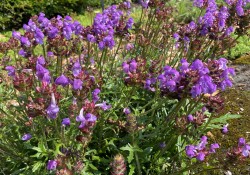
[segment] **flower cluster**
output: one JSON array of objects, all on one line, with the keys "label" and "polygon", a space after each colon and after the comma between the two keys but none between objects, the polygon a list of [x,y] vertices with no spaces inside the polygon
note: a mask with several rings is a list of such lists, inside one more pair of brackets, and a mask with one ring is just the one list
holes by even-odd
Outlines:
[{"label": "flower cluster", "polygon": [[[189,92],[193,98],[200,96],[202,94],[210,94],[214,93],[218,89],[225,90],[226,87],[231,87],[232,83],[230,77],[230,76],[235,74],[233,68],[228,68],[226,64],[227,64],[227,60],[223,58],[218,59],[220,60],[209,60],[207,64],[198,59],[195,60],[192,64],[188,63],[186,59],[181,59],[181,64],[179,68],[179,71],[174,68],[166,65],[163,69],[163,73],[160,74],[157,78],[159,82],[159,86],[161,91],[165,93],[174,93],[172,92],[182,93]],[[145,85],[146,89],[152,90],[153,83],[155,83],[151,78],[146,81]]]},{"label": "flower cluster", "polygon": [[127,33],[127,30],[132,28],[133,22],[134,24],[133,18],[129,17],[129,12],[125,13],[122,9],[123,7],[126,10],[130,8],[130,4],[129,2],[125,2],[119,6],[115,5],[113,5],[104,10],[103,12],[96,15],[92,28],[92,34],[88,34],[87,37],[88,41],[93,42],[97,42],[100,50],[103,50],[104,48],[108,48],[112,49],[115,45],[114,35],[117,34],[122,34]]},{"label": "flower cluster", "polygon": [[190,158],[195,158],[199,161],[204,161],[206,157],[207,156],[212,153],[215,153],[218,148],[220,147],[218,143],[215,143],[211,144],[209,149],[205,146],[208,144],[207,139],[207,137],[206,136],[202,136],[200,140],[200,143],[197,145],[190,145],[186,146],[185,151],[186,151],[186,155]]},{"label": "flower cluster", "polygon": [[241,158],[245,158],[250,156],[250,146],[247,142],[246,144],[246,140],[243,138],[239,138],[238,143],[238,144],[237,148],[233,149],[233,151],[228,153],[229,156],[240,156]]}]

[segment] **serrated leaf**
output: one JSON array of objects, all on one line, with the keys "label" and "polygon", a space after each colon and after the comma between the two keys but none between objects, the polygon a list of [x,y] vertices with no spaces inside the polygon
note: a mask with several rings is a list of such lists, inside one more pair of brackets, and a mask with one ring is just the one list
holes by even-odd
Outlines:
[{"label": "serrated leaf", "polygon": [[228,123],[227,122],[227,120],[240,118],[242,116],[240,115],[227,113],[227,114],[224,115],[218,118],[215,118],[210,121],[211,124],[219,123],[224,124]]},{"label": "serrated leaf", "polygon": [[135,166],[132,164],[130,164],[129,167],[130,168],[129,175],[133,175],[135,172]]}]

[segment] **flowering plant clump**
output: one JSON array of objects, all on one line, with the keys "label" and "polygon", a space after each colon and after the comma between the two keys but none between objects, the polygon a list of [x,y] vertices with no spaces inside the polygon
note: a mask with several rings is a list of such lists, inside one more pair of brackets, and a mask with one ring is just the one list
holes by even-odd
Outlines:
[{"label": "flowering plant clump", "polygon": [[[96,15],[91,26],[83,26],[69,16],[59,16],[49,19],[42,13],[31,18],[28,23],[23,25],[24,33],[13,31],[12,36],[9,41],[0,43],[0,51],[2,55],[1,66],[4,71],[1,75],[2,82],[1,86],[4,90],[4,105],[0,110],[3,115],[1,121],[3,133],[1,137],[0,146],[1,165],[8,168],[2,170],[7,174],[15,173],[48,174],[137,174],[176,174],[188,171],[194,173],[199,173],[200,169],[191,168],[205,161],[204,166],[214,167],[219,166],[209,162],[210,154],[215,153],[222,143],[212,143],[208,148],[208,138],[204,135],[211,129],[216,128],[221,129],[224,124],[222,133],[227,133],[227,120],[240,117],[236,115],[228,114],[217,118],[212,115],[223,109],[223,100],[219,92],[233,86],[232,78],[235,74],[234,69],[229,66],[227,59],[222,57],[224,50],[232,46],[235,41],[230,34],[234,32],[239,35],[245,34],[247,26],[248,11],[244,10],[244,4],[226,1],[226,6],[219,8],[214,0],[202,1],[194,1],[194,5],[200,8],[203,15],[195,21],[185,25],[176,23],[174,14],[175,9],[164,1],[157,0],[141,1],[141,14],[140,19],[136,20],[131,17],[131,6],[129,2],[113,5]],[[249,156],[249,145],[242,142],[237,150],[245,157]],[[244,28],[239,28],[236,24],[240,24]],[[200,143],[196,144],[200,137]]]}]

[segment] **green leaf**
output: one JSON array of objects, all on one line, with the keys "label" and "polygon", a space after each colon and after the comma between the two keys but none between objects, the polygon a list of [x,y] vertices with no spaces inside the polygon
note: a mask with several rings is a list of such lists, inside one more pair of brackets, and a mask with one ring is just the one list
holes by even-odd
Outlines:
[{"label": "green leaf", "polygon": [[129,167],[130,168],[129,175],[133,175],[135,172],[135,166],[132,164],[130,164]]},{"label": "green leaf", "polygon": [[35,172],[41,168],[44,164],[43,162],[37,162],[33,165],[32,172]]},{"label": "green leaf", "polygon": [[224,124],[228,123],[227,122],[227,120],[240,118],[242,116],[240,115],[227,113],[227,114],[224,115],[218,118],[215,118],[210,121],[211,124],[219,123]]}]

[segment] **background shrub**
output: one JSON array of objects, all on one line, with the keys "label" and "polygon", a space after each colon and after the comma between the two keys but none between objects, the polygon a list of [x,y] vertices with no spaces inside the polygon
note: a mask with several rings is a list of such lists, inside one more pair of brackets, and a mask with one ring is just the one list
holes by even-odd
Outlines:
[{"label": "background shrub", "polygon": [[[100,0],[42,0],[38,1],[30,0],[2,0],[2,3],[0,5],[0,31],[4,30],[13,29],[17,29],[21,27],[23,23],[27,23],[28,19],[32,16],[38,14],[40,13],[38,12],[44,12],[49,18],[55,16],[59,14],[63,16],[69,14],[73,12],[79,13],[84,11],[88,6],[95,7],[100,7]],[[105,0],[105,5],[108,5],[121,2],[123,0]]]}]

